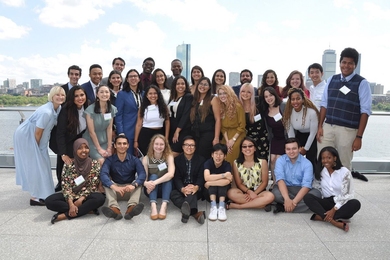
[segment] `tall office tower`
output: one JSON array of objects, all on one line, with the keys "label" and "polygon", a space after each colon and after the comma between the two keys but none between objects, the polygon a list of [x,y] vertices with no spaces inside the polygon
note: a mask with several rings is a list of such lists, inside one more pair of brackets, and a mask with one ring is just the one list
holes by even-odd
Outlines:
[{"label": "tall office tower", "polygon": [[240,76],[239,72],[230,72],[229,75],[229,86],[230,86],[234,87],[232,86],[240,85]]},{"label": "tall office tower", "polygon": [[361,55],[359,52],[359,58],[358,63],[355,69],[355,73],[360,75],[361,61]]},{"label": "tall office tower", "polygon": [[191,45],[189,44],[183,44],[177,46],[176,51],[176,57],[181,60],[183,67],[182,75],[188,80],[192,79],[191,78],[191,74],[190,73],[191,67],[190,63],[191,59]]},{"label": "tall office tower", "polygon": [[31,85],[30,83],[32,89],[36,89],[42,86],[42,79],[31,79],[30,81]]},{"label": "tall office tower", "polygon": [[258,76],[258,81],[257,88],[260,88],[263,76],[264,75],[260,74]]},{"label": "tall office tower", "polygon": [[23,82],[22,84],[24,89],[28,89],[29,87],[29,82]]},{"label": "tall office tower", "polygon": [[16,81],[15,79],[11,79],[7,78],[7,80],[3,81],[4,87],[6,89],[15,89],[16,87]]},{"label": "tall office tower", "polygon": [[328,49],[324,51],[322,58],[322,65],[324,73],[323,79],[328,80],[329,77],[333,76],[336,72],[336,55],[335,50]]},{"label": "tall office tower", "polygon": [[371,94],[383,94],[384,92],[384,86],[380,84],[376,84],[375,82],[370,82],[369,85],[370,83]]}]

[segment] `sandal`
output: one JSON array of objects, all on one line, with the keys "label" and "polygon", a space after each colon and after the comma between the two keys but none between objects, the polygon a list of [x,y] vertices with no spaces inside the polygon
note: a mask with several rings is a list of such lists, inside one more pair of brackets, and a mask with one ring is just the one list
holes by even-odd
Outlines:
[{"label": "sandal", "polygon": [[60,213],[57,213],[53,215],[51,219],[51,224],[55,224],[56,221]]},{"label": "sandal", "polygon": [[225,209],[228,210],[230,209],[230,205],[231,201],[229,200],[225,202]]},{"label": "sandal", "polygon": [[342,229],[346,232],[350,231],[349,230],[349,224],[345,222],[341,221],[337,221],[337,222],[343,223],[343,228]]}]

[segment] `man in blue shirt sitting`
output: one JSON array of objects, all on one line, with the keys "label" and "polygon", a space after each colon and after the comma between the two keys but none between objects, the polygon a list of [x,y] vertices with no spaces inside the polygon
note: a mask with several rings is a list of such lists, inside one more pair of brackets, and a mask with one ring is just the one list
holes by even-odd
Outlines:
[{"label": "man in blue shirt sitting", "polygon": [[136,157],[127,152],[129,145],[128,139],[124,135],[120,135],[115,138],[114,145],[116,149],[116,153],[106,159],[101,169],[100,177],[105,190],[108,203],[108,207],[102,207],[102,211],[105,216],[117,220],[121,219],[122,216],[118,202],[118,199],[127,200],[127,209],[124,218],[128,220],[135,216],[139,215],[142,211],[144,207],[144,204],[139,202],[142,186],[146,178],[146,172],[140,160]]},{"label": "man in blue shirt sitting", "polygon": [[313,175],[313,168],[309,160],[300,154],[299,149],[300,145],[298,140],[295,138],[287,138],[285,145],[285,151],[286,153],[277,159],[275,169],[276,184],[272,191],[275,197],[276,207],[273,213],[284,212],[295,212],[299,213],[304,212],[309,209],[302,200],[307,193],[310,193],[318,197],[322,197],[320,191],[316,189],[312,189]]}]

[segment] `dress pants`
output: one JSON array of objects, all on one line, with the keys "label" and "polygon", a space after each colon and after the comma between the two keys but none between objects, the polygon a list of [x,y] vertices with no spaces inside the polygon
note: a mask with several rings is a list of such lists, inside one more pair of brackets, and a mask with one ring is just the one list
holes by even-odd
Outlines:
[{"label": "dress pants", "polygon": [[[310,194],[306,194],[303,199],[304,201],[311,211],[318,215],[323,219],[326,217],[325,213],[331,209],[335,206],[334,197],[322,198],[317,197]],[[335,220],[340,219],[349,219],[360,209],[361,205],[359,201],[355,199],[351,199],[336,211],[334,217]]]},{"label": "dress pants", "polygon": [[46,198],[45,203],[46,207],[50,210],[60,213],[64,213],[68,219],[71,219],[79,217],[89,213],[91,211],[96,209],[100,207],[104,204],[105,200],[104,194],[97,192],[93,192],[85,199],[80,207],[78,207],[78,212],[77,216],[73,217],[68,215],[69,211],[69,206],[68,202],[64,199],[63,193],[55,193]]},{"label": "dress pants", "polygon": [[198,205],[197,201],[202,198],[202,195],[201,190],[197,190],[199,191],[195,194],[190,194],[186,196],[184,196],[184,194],[178,190],[177,189],[173,189],[171,193],[170,198],[172,202],[176,207],[181,208],[182,205],[186,200],[190,206],[191,211],[191,215],[196,214],[198,211]]},{"label": "dress pants", "polygon": [[[274,194],[275,198],[275,202],[282,204],[284,204],[284,199],[279,189],[277,183],[273,188],[272,193]],[[298,186],[287,186],[288,192],[290,199],[294,199],[302,187]],[[293,211],[295,213],[300,213],[304,212],[308,210],[308,207],[302,199],[297,205]],[[307,193],[309,194],[313,194],[313,196],[317,197],[321,197],[321,192],[318,190],[313,188]]]},{"label": "dress pants", "polygon": [[[119,209],[120,209],[120,207],[118,203],[118,200],[127,200],[127,207],[131,206],[132,205],[137,205],[139,202],[142,186],[138,186],[134,191],[130,193],[130,192],[125,193],[123,197],[121,195],[110,188],[104,187],[105,190],[108,203],[107,202],[108,207],[115,207]],[[115,185],[122,187],[130,184],[117,184]]]}]

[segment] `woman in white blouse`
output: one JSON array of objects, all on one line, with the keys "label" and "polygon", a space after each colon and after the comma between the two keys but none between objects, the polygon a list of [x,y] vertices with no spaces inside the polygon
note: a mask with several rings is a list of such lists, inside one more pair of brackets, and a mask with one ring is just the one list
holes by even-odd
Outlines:
[{"label": "woman in white blouse", "polygon": [[[323,148],[320,152],[318,159],[319,163],[315,173],[315,177],[320,183],[317,188],[321,190],[322,196],[323,198],[316,197],[309,193],[304,196],[304,202],[314,214],[312,215],[311,220],[315,220],[327,222],[347,232],[349,229],[348,220],[359,210],[361,205],[358,200],[354,199],[352,177],[351,173],[347,168],[342,166],[337,149],[328,146]],[[314,188],[317,185],[313,185]]]},{"label": "woman in white blouse", "polygon": [[305,156],[312,163],[314,172],[317,162],[317,146],[316,135],[318,130],[319,112],[315,105],[311,102],[300,88],[291,88],[288,93],[288,98],[283,116],[283,123],[286,129],[289,138],[296,137],[303,146],[300,149],[300,153]]}]

